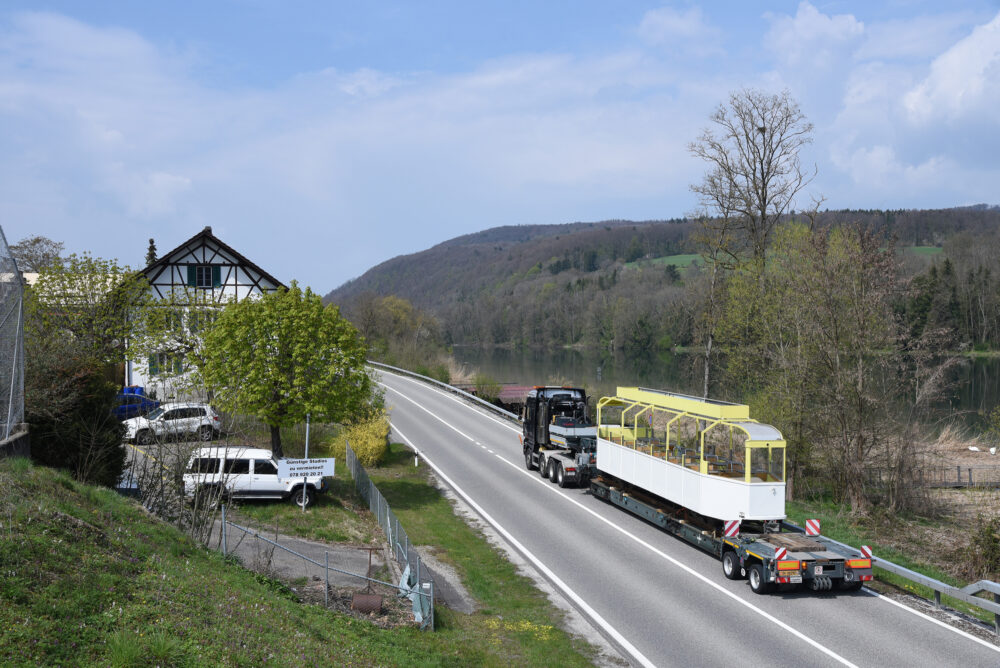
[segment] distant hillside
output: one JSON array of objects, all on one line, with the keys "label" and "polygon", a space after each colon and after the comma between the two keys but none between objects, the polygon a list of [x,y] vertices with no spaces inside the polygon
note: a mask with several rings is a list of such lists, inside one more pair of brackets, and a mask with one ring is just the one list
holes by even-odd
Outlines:
[{"label": "distant hillside", "polygon": [[381,264],[327,294],[325,300],[343,305],[365,292],[403,297],[419,307],[435,311],[453,302],[479,294],[490,293],[513,276],[530,272],[534,267],[559,273],[573,269],[585,273],[594,272],[616,260],[627,261],[690,252],[690,222],[682,219],[663,221],[611,221],[549,225],[503,226],[455,238],[418,253],[396,257]]},{"label": "distant hillside", "polygon": [[[417,253],[392,258],[330,292],[325,300],[342,305],[347,315],[360,297],[397,295],[438,317],[448,342],[478,344],[606,346],[613,349],[646,348],[657,345],[684,344],[690,340],[693,314],[690,305],[699,271],[690,256],[699,250],[691,238],[694,222],[683,219],[633,222],[619,220],[559,225],[504,226],[458,237]],[[977,205],[939,210],[848,210],[820,212],[815,222],[820,225],[855,223],[895,236],[900,246],[940,247],[957,234],[990,235],[1000,228],[1000,206]]]}]

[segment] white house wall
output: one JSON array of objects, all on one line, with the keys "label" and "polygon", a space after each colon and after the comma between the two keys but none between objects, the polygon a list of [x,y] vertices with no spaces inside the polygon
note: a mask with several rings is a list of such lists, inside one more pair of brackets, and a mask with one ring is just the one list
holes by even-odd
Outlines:
[{"label": "white house wall", "polygon": [[[160,299],[169,299],[173,296],[174,303],[182,306],[192,293],[206,297],[205,301],[222,304],[231,301],[241,301],[250,297],[277,290],[281,286],[208,238],[196,238],[168,254],[162,262],[147,270],[147,277],[153,297]],[[147,359],[130,360],[126,366],[126,384],[145,387],[147,394],[155,393],[159,399],[179,398],[183,393],[184,377],[173,378],[149,377]],[[188,285],[188,267],[205,266],[220,266],[220,286],[211,288],[192,287]]]}]

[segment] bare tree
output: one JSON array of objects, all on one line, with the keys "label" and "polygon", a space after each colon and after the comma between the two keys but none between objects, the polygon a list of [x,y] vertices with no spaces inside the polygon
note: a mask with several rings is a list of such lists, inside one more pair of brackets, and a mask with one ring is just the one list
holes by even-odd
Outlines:
[{"label": "bare tree", "polygon": [[63,242],[57,242],[42,236],[37,235],[25,238],[10,246],[10,250],[16,261],[20,271],[27,272],[39,272],[57,263],[64,248]]},{"label": "bare tree", "polygon": [[733,220],[744,234],[756,261],[763,262],[768,239],[773,228],[783,215],[791,211],[795,197],[816,175],[802,170],[799,158],[799,149],[811,142],[810,133],[813,128],[787,90],[774,96],[751,88],[731,93],[728,105],[720,105],[710,118],[714,126],[707,127],[698,139],[689,145],[689,151],[709,164],[710,168],[702,182],[691,187],[708,213]]}]

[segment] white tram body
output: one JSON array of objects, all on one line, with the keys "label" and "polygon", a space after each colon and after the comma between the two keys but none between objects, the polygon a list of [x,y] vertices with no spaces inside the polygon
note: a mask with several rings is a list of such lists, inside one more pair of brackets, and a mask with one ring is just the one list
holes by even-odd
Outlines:
[{"label": "white tram body", "polygon": [[704,516],[717,519],[780,520],[785,518],[785,442],[777,428],[750,419],[748,406],[704,399],[640,387],[618,387],[616,397],[603,397],[597,404],[597,466],[600,471]]}]

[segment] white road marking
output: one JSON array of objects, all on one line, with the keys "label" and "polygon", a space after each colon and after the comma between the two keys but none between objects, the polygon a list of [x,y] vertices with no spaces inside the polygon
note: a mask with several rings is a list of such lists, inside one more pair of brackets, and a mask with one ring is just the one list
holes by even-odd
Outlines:
[{"label": "white road marking", "polygon": [[882,600],[918,616],[922,617],[942,627],[953,631],[964,637],[1000,653],[1000,647],[981,638],[975,636],[922,612],[893,599],[865,587],[865,592]]},{"label": "white road marking", "polygon": [[[640,543],[720,590],[731,596],[735,596],[715,583],[706,579],[702,576],[651,546],[600,516],[563,492],[521,468],[521,462],[513,463],[497,453],[499,459],[530,479],[542,485],[547,489],[562,496],[567,500]],[[897,601],[866,588],[865,591],[883,601],[891,604],[923,618],[952,631],[961,636],[974,641],[999,653],[1000,647]],[[486,414],[465,402],[450,394],[427,385],[415,380],[393,374],[397,378],[410,381],[426,389],[430,389],[514,432],[520,431],[506,422]],[[767,613],[736,597],[741,602],[764,615],[769,617]],[[797,635],[811,642],[808,638],[791,629]],[[406,397],[398,390],[393,390],[402,396]],[[775,620],[778,624],[785,625],[779,620]],[[426,411],[424,407],[417,405]]]},{"label": "white road marking", "polygon": [[[580,503],[556,487],[547,484],[541,479],[509,461],[501,455],[499,459],[544,488],[562,497],[582,510],[685,572],[764,618],[844,665],[858,668],[855,664],[760,608],[747,601],[650,544]],[[453,430],[464,435],[460,430],[434,414],[428,409],[399,391],[384,385],[387,389],[393,391]],[[480,507],[467,499],[478,511]],[[502,530],[505,536],[509,535],[506,531]]]},{"label": "white road marking", "polygon": [[[634,646],[545,565],[447,476],[425,454],[421,453],[425,461],[434,471],[443,480],[460,496],[486,521],[531,562],[557,587],[589,616],[593,622],[601,628],[621,646],[640,665],[654,668],[655,664],[648,659]],[[394,431],[416,452],[420,452],[413,443],[397,426],[393,425]]]}]

